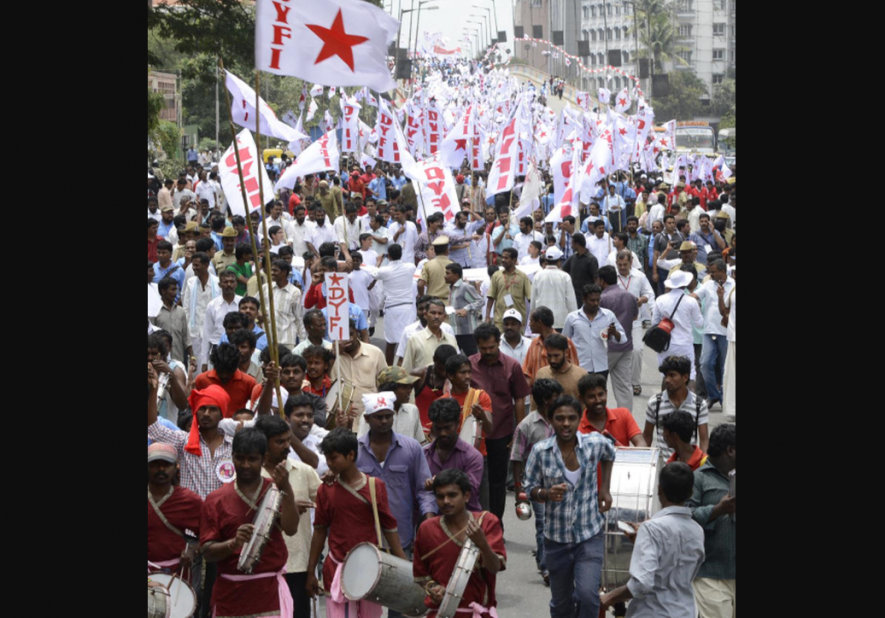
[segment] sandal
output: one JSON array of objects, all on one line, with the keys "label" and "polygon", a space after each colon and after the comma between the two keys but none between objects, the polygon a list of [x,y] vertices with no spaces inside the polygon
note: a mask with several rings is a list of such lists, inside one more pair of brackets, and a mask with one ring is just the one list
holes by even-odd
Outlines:
[{"label": "sandal", "polygon": [[633,387],[633,392],[634,396],[636,396],[641,395],[642,391],[642,389],[641,385],[639,385]]}]

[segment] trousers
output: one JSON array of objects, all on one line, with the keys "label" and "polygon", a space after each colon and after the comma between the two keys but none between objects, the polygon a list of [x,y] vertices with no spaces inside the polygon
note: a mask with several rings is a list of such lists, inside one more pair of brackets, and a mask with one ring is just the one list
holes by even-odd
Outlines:
[{"label": "trousers", "polygon": [[598,618],[600,606],[599,591],[604,547],[602,532],[582,543],[557,543],[545,537],[545,556],[550,579],[551,596],[550,609],[551,618]]},{"label": "trousers", "polygon": [[632,389],[633,383],[633,350],[616,352],[608,351],[608,358],[609,374],[616,402],[618,407],[626,408],[632,412],[633,406],[633,393]]},{"label": "trousers", "polygon": [[736,580],[721,580],[706,578],[698,578],[692,583],[694,590],[698,611],[701,618],[736,618]]},{"label": "trousers", "polygon": [[495,439],[486,439],[486,446],[488,454],[489,498],[489,511],[495,515],[501,520],[503,529],[503,517],[506,506],[506,485],[509,466],[510,450],[508,446],[512,439],[512,433],[504,437]]},{"label": "trousers", "polygon": [[305,588],[307,577],[307,572],[285,573],[284,578],[289,588],[293,601],[294,618],[311,618],[310,598]]},{"label": "trousers", "polygon": [[633,331],[633,343],[632,366],[633,375],[632,376],[632,382],[633,386],[641,386],[641,378],[643,362],[642,353],[644,349],[644,344],[641,337],[645,334],[640,321],[634,322]]},{"label": "trousers", "polygon": [[727,354],[728,342],[725,335],[711,335],[705,334],[700,360],[700,366],[704,379],[708,399],[722,401],[722,392],[720,387],[723,383],[725,362]]}]

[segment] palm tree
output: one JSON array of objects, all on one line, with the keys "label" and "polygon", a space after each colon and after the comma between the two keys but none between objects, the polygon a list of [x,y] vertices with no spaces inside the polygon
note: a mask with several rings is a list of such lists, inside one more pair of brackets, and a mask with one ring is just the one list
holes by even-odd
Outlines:
[{"label": "palm tree", "polygon": [[[677,30],[674,26],[675,19],[674,10],[674,3],[663,0],[635,0],[634,7],[636,11],[639,31],[638,36],[642,46],[635,52],[639,58],[652,56],[654,66],[661,67],[663,62],[676,62],[687,66],[688,62],[677,54],[690,49],[678,44]],[[629,32],[634,32],[632,27]]]}]

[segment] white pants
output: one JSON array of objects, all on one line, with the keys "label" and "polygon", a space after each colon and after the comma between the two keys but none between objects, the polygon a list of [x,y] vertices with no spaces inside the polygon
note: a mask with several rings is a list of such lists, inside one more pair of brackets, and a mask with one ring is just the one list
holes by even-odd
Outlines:
[{"label": "white pants", "polygon": [[644,349],[644,345],[642,338],[645,332],[642,328],[642,320],[634,322],[632,335],[633,341],[632,372],[632,382],[633,386],[641,386],[641,378],[643,361],[642,357],[642,353]]},{"label": "white pants", "polygon": [[723,411],[727,420],[734,422],[736,419],[736,409],[735,405],[736,401],[736,342],[729,341],[724,370],[723,385]]},{"label": "white pants", "polygon": [[208,365],[209,359],[203,357],[201,352],[202,346],[202,336],[192,337],[192,344],[193,354],[197,359],[197,363],[196,370],[197,374],[201,373],[203,363]]},{"label": "white pants", "polygon": [[632,364],[634,351],[626,351],[616,352],[608,351],[608,361],[609,375],[616,402],[618,407],[626,408],[632,412],[633,406],[632,375]]},{"label": "white pants", "polygon": [[736,618],[736,580],[721,580],[706,578],[697,578],[692,584],[694,589],[697,606],[700,618]]},{"label": "white pants", "polygon": [[408,325],[416,321],[417,319],[416,307],[413,301],[396,306],[385,308],[384,330],[385,342],[393,344],[398,344],[402,336],[403,329]]},{"label": "white pants", "polygon": [[670,356],[686,356],[689,360],[691,364],[691,369],[690,380],[693,381],[696,379],[695,354],[693,343],[686,346],[679,346],[671,344],[667,351],[658,354],[658,362],[660,366],[664,359]]}]

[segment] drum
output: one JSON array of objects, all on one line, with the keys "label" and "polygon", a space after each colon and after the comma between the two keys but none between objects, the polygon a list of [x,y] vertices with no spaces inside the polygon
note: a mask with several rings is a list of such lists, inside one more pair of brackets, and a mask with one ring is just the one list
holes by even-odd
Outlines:
[{"label": "drum", "polygon": [[162,585],[149,579],[148,582],[148,618],[170,618],[171,605],[169,601],[169,593]]},{"label": "drum", "polygon": [[601,583],[604,590],[609,591],[628,582],[630,578],[629,569],[633,548],[633,544],[618,527],[618,521],[639,523],[645,521],[661,508],[657,494],[659,473],[662,466],[659,449],[643,447],[617,447],[615,460],[613,464],[610,485],[610,491],[613,501],[612,508],[605,513],[603,565]]},{"label": "drum", "polygon": [[277,521],[281,508],[282,494],[275,484],[270,485],[257,509],[255,518],[253,522],[254,527],[252,536],[243,548],[239,558],[237,568],[244,573],[250,574],[258,561],[272,533],[274,525]]},{"label": "drum", "polygon": [[455,615],[480,552],[473,542],[467,537],[462,548],[439,609],[437,618],[453,618]]},{"label": "drum", "polygon": [[459,435],[461,440],[474,447],[478,447],[478,440],[481,435],[480,423],[475,417],[469,416],[463,421]]},{"label": "drum", "polygon": [[425,614],[427,610],[424,601],[426,594],[424,589],[414,581],[412,563],[381,551],[373,543],[363,542],[352,548],[345,558],[341,578],[341,588],[345,597],[355,601],[367,599],[406,615],[417,616]]},{"label": "drum", "polygon": [[[163,586],[169,596],[167,600],[168,613],[166,614],[167,618],[191,618],[196,610],[197,602],[197,597],[195,592],[189,584],[175,574],[157,573],[152,573],[149,578]],[[150,598],[150,588],[149,590],[149,600]]]},{"label": "drum", "polygon": [[353,401],[354,391],[355,390],[353,384],[342,380],[340,383],[336,380],[332,385],[326,395],[325,400],[327,407],[327,414],[326,429],[331,430],[336,426],[335,415],[338,409],[338,395],[340,389],[341,395],[342,406],[344,410],[348,409]]}]

